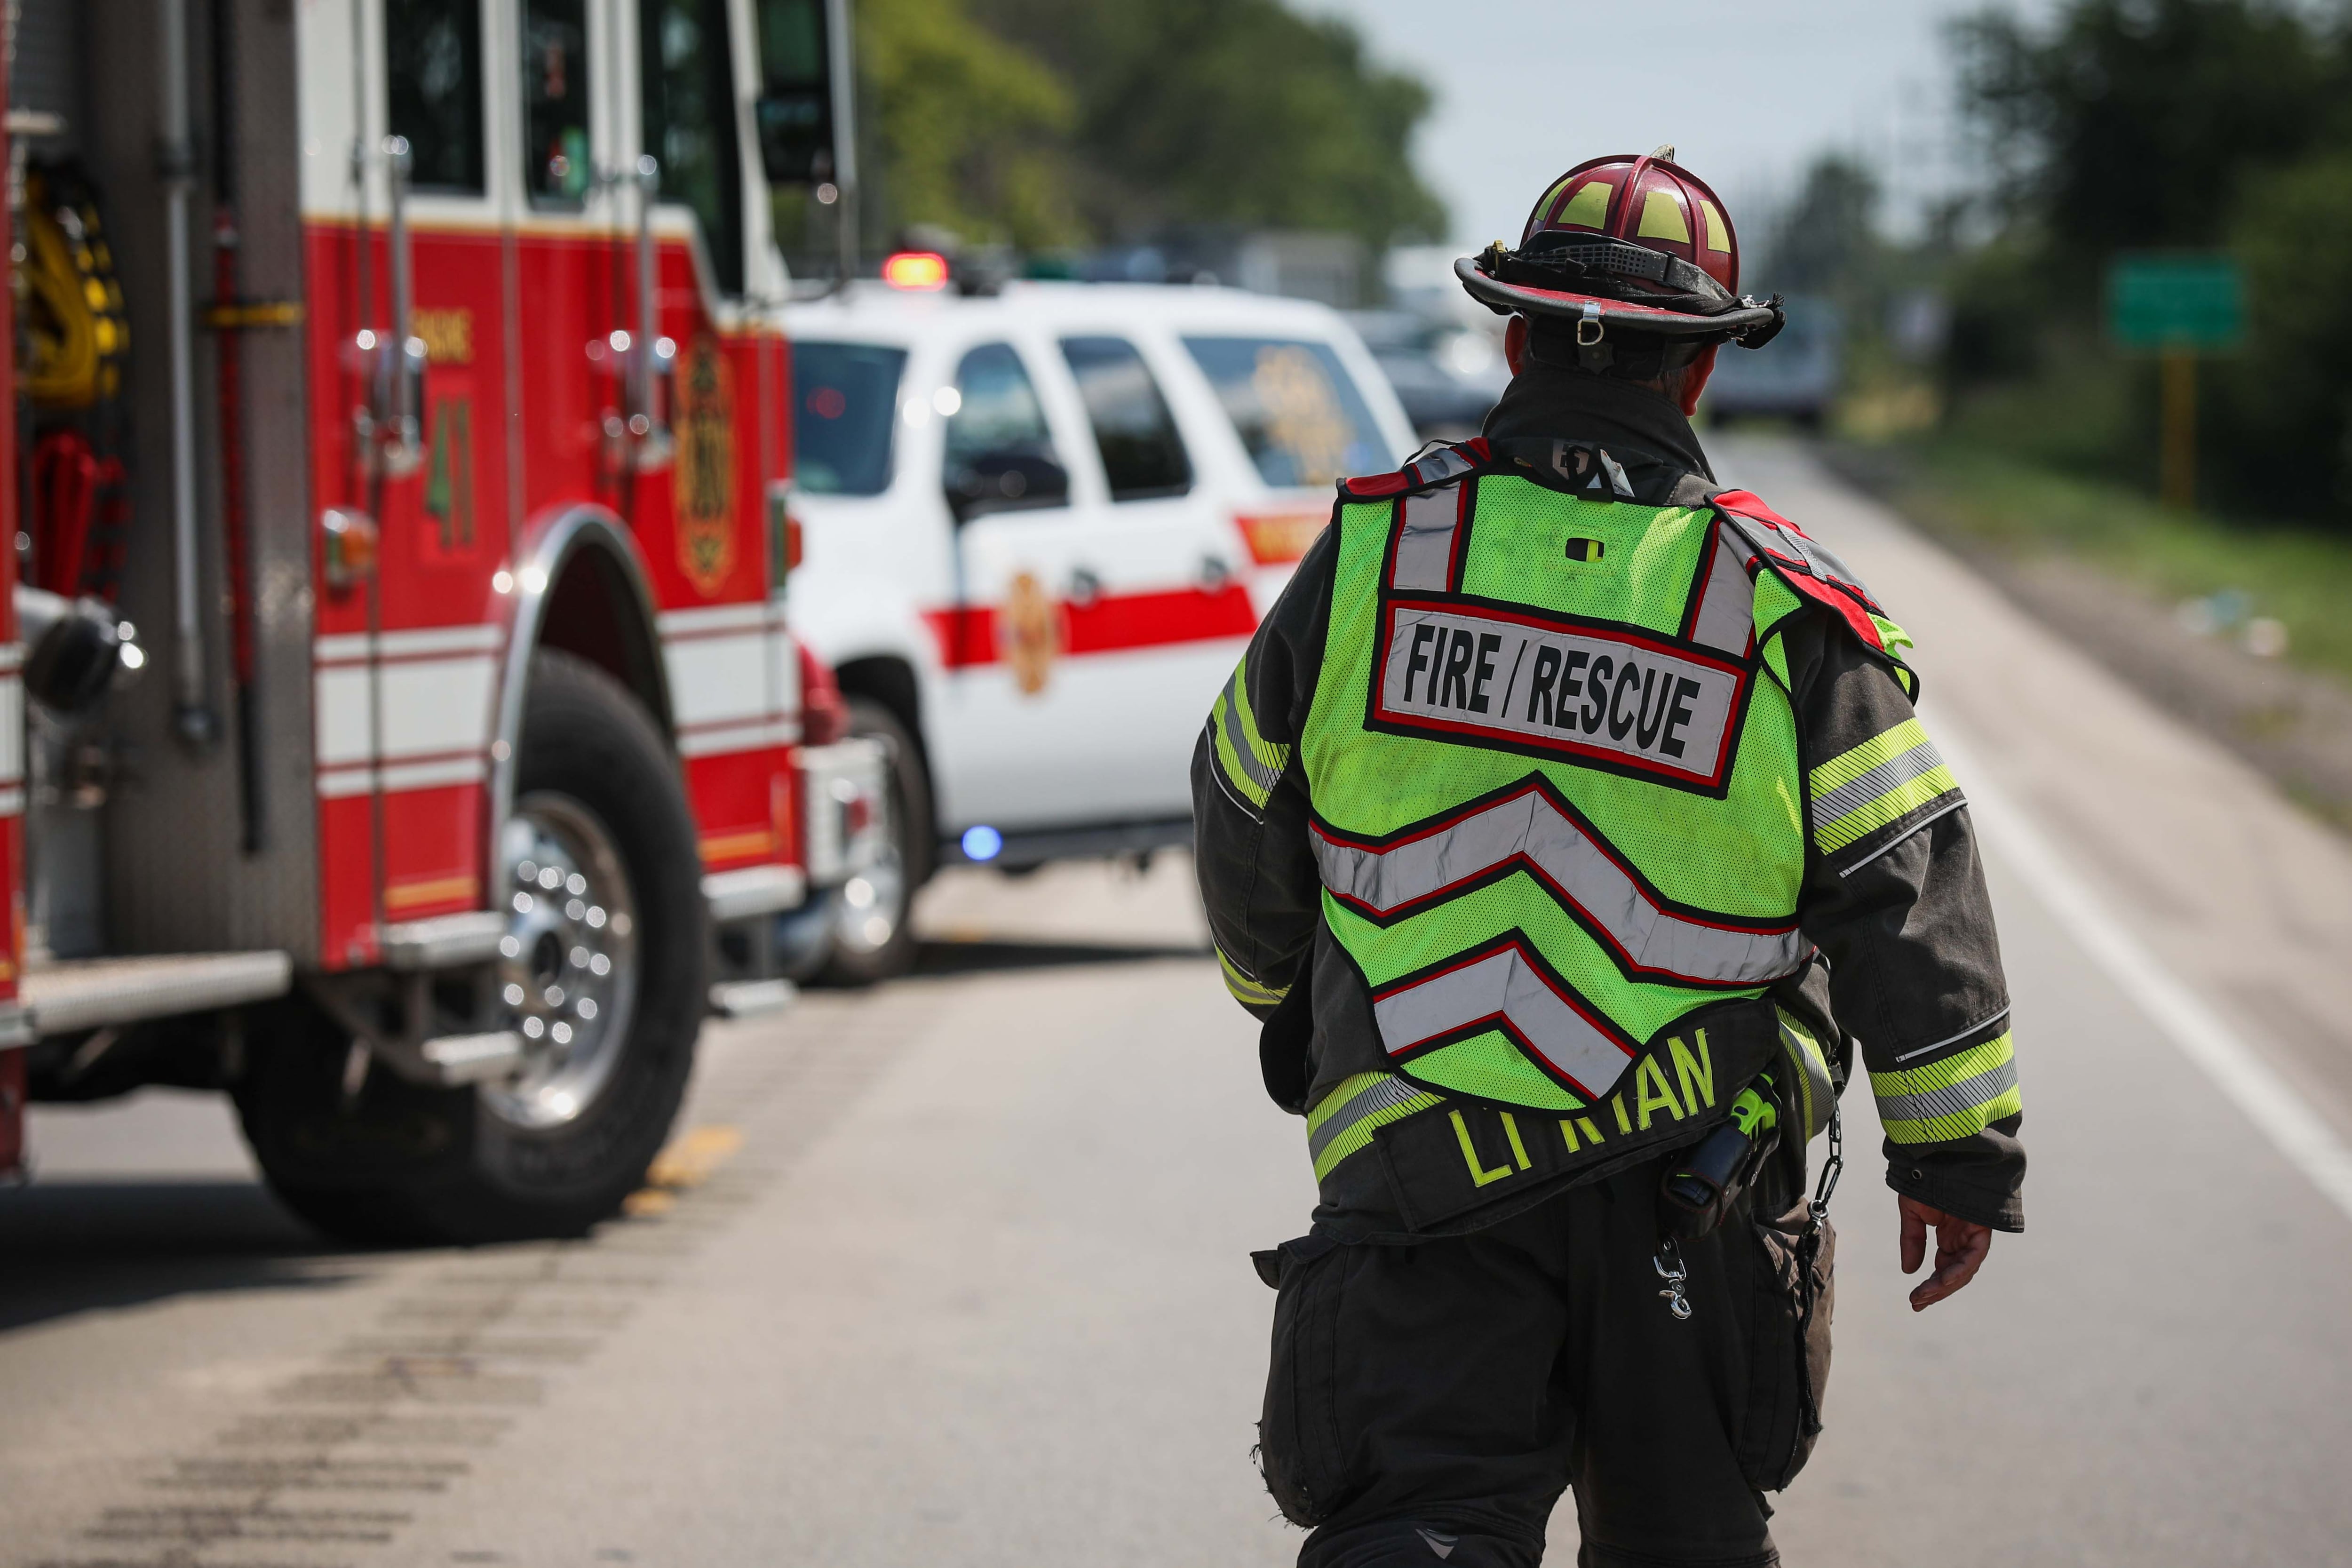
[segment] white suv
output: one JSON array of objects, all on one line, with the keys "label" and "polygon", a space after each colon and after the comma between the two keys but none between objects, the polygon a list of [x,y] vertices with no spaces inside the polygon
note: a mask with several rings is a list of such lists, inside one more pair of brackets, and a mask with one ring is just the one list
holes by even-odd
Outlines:
[{"label": "white suv", "polygon": [[1024,867],[1063,857],[1137,852],[1190,841],[1188,757],[1204,715],[1261,616],[1328,515],[1335,478],[1393,469],[1411,455],[1412,429],[1360,340],[1336,312],[1311,303],[1211,288],[1013,282],[987,299],[866,285],[790,310],[796,456],[793,502],[804,552],[789,585],[795,629],[838,673],[856,732],[877,736],[894,753],[897,861],[849,884],[835,937],[836,973],[887,974],[911,960],[905,900],[940,858]]}]

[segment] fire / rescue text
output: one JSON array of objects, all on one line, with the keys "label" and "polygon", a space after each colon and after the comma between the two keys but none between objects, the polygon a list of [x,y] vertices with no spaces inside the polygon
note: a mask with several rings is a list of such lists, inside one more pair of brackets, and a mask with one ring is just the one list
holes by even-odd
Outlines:
[{"label": "fire / rescue text", "polygon": [[1382,727],[1499,742],[1516,750],[1564,752],[1631,766],[1640,771],[1706,787],[1719,784],[1727,769],[1748,673],[1739,665],[1611,629],[1558,626],[1501,612],[1391,603],[1376,679],[1372,721]]}]

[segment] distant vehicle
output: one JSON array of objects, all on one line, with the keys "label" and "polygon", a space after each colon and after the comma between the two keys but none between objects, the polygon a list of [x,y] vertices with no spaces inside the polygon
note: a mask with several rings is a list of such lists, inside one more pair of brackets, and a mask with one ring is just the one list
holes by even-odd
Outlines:
[{"label": "distant vehicle", "polygon": [[1834,302],[1819,297],[1801,296],[1787,300],[1787,326],[1770,343],[1754,353],[1730,346],[1722,350],[1704,398],[1703,409],[1714,419],[1757,416],[1784,417],[1811,431],[1823,426],[1843,384],[1843,317]]},{"label": "distant vehicle", "polygon": [[941,860],[1023,868],[1066,857],[1132,853],[1190,842],[1189,758],[1205,713],[1296,562],[1329,518],[1335,478],[1396,468],[1416,444],[1411,426],[1355,331],[1326,306],[1213,287],[1014,281],[995,296],[962,297],[943,266],[894,256],[877,282],[789,308],[796,464],[793,512],[803,526],[804,555],[790,588],[794,628],[837,671],[856,732],[884,739],[891,754],[889,875],[868,871],[873,905],[843,910],[835,960],[888,973],[913,957],[901,912],[915,886]]},{"label": "distant vehicle", "polygon": [[1478,434],[1486,416],[1510,380],[1499,350],[1483,334],[1406,310],[1350,311],[1348,319],[1362,337],[1422,439],[1464,440]]}]

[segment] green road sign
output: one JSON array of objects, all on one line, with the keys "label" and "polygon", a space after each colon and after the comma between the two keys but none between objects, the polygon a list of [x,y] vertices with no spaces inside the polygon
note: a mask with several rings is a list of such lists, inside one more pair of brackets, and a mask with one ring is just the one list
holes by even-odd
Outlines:
[{"label": "green road sign", "polygon": [[2218,352],[2237,348],[2244,336],[2244,287],[2238,263],[2225,256],[2171,256],[2119,257],[2111,266],[2107,280],[2109,331],[2116,343],[2127,349]]}]

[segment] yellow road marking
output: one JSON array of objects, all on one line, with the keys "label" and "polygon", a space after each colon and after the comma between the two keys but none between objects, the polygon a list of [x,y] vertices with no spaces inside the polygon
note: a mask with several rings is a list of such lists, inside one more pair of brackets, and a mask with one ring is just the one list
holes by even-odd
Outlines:
[{"label": "yellow road marking", "polygon": [[665,1213],[674,1206],[677,1193],[700,1184],[742,1145],[741,1130],[733,1126],[713,1124],[694,1128],[673,1142],[656,1159],[647,1171],[646,1184],[624,1201],[624,1213],[643,1218]]}]

